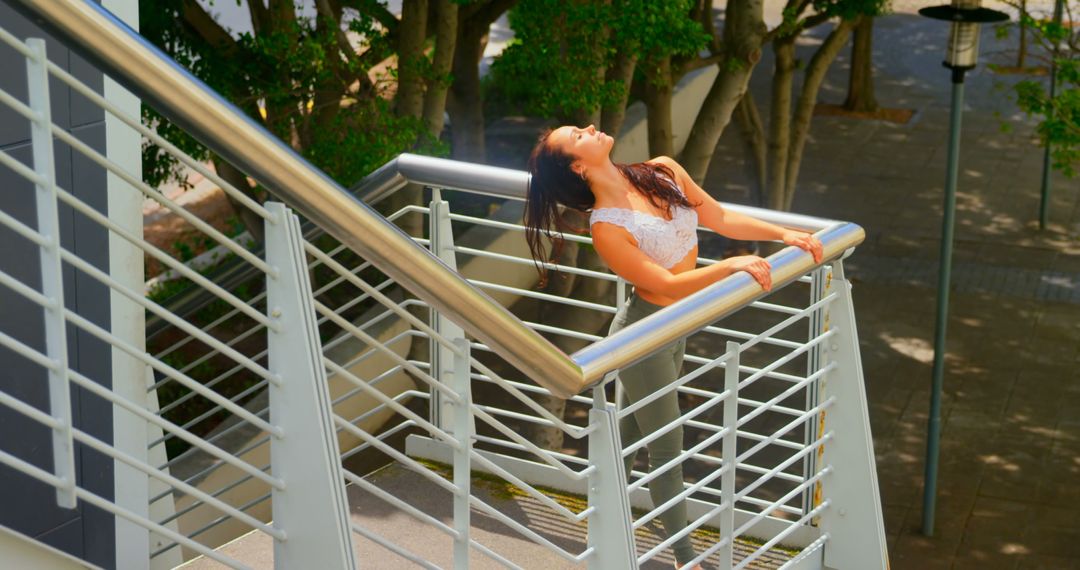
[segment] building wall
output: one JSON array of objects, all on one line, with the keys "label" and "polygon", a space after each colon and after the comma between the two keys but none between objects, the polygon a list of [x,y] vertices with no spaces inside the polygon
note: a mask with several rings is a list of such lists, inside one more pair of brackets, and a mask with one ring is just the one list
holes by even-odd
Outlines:
[{"label": "building wall", "polygon": [[[54,488],[4,466],[0,466],[0,524],[104,568],[115,567],[115,525],[112,515],[82,503],[72,510],[57,507]],[[54,123],[101,152],[105,152],[106,130],[103,112],[55,80],[50,81],[51,111]],[[105,172],[59,140],[54,145],[57,184],[103,213],[107,213],[107,185]],[[0,405],[0,449],[52,472],[52,447],[50,430]],[[43,368],[0,346],[0,390],[47,411],[48,407],[47,377]],[[64,205],[60,205],[61,245],[103,271],[109,271],[107,231]],[[0,331],[44,353],[43,309],[14,292],[0,286]],[[0,26],[20,38],[46,37],[48,58],[100,92],[104,91],[102,74],[0,2]],[[100,326],[110,329],[110,296],[107,287],[65,264],[63,273],[65,306]],[[110,349],[103,343],[69,324],[67,332],[69,366],[104,386],[111,386]],[[40,264],[37,246],[0,226],[0,271],[40,290]],[[110,404],[77,388],[72,388],[73,425],[108,443],[113,440],[113,416]],[[36,227],[35,186],[10,170],[0,166],[0,209],[31,227]],[[80,486],[107,499],[113,499],[113,462],[100,454],[76,444],[77,479]],[[0,149],[30,166],[31,162],[30,128],[27,120],[0,104]],[[0,47],[0,88],[25,102],[27,89],[24,57],[5,45]]]}]

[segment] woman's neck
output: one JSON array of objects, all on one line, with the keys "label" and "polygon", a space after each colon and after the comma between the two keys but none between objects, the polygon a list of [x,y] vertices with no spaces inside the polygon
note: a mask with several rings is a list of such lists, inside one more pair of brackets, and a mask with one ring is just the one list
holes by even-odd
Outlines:
[{"label": "woman's neck", "polygon": [[609,205],[619,205],[626,202],[626,196],[630,188],[626,178],[615,164],[608,160],[603,166],[589,168],[587,174],[589,185],[595,197],[596,206]]}]

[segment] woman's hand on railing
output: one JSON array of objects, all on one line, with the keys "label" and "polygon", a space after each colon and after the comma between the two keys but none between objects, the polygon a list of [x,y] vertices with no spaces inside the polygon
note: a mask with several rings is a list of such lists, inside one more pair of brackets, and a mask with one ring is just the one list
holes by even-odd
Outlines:
[{"label": "woman's hand on railing", "polygon": [[760,284],[765,291],[770,291],[772,286],[771,275],[771,266],[767,260],[758,256],[752,255],[738,256],[726,259],[729,263],[733,273],[739,271],[746,271]]},{"label": "woman's hand on railing", "polygon": [[781,238],[784,244],[796,246],[812,254],[815,263],[821,263],[823,255],[823,245],[819,239],[811,233],[794,230],[789,230],[784,232]]}]

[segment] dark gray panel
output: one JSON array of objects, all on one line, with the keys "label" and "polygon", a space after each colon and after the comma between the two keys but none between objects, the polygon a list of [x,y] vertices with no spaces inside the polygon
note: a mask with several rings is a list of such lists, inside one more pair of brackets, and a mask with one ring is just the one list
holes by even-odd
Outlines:
[{"label": "dark gray panel", "polygon": [[[0,466],[0,503],[6,506],[0,510],[0,524],[14,528],[31,536],[36,536],[75,518],[78,512],[56,508],[54,488]],[[51,434],[49,428],[3,407],[0,411],[0,448],[51,472],[53,468]],[[49,410],[47,375],[45,369],[0,346],[0,389],[43,410]],[[40,352],[45,352],[43,309],[32,301],[1,287],[4,300],[0,305],[0,330]],[[41,289],[39,253],[37,245],[0,226],[0,240],[5,246],[0,252],[0,270],[37,290]],[[35,189],[31,183],[8,169],[0,168],[0,208],[28,226],[36,227]],[[28,144],[7,151],[20,160],[29,164],[31,152]],[[55,158],[61,172],[70,172],[69,158],[62,154]]]},{"label": "dark gray panel", "polygon": [[[72,128],[78,128],[93,123],[104,121],[105,111],[91,102],[79,93],[70,92],[70,124]],[[69,52],[69,72],[87,86],[92,88],[98,93],[103,93],[104,76],[101,71],[92,66],[82,58],[73,52]]]},{"label": "dark gray panel", "polygon": [[[51,61],[66,69],[68,65],[69,54],[67,48],[56,40],[33,26],[4,3],[0,2],[0,22],[6,30],[22,40],[32,37],[42,37],[46,39],[46,51]],[[5,70],[0,75],[0,87],[21,101],[27,104],[27,78],[25,58],[5,44],[0,43],[0,70]],[[27,141],[30,135],[29,124],[27,120],[5,105],[0,104],[0,148]],[[70,89],[56,78],[50,78],[50,93],[52,121],[63,129],[71,126],[70,103]]]},{"label": "dark gray panel", "polygon": [[[63,246],[104,273],[109,271],[108,230],[66,207],[70,222],[70,242],[61,237]],[[115,565],[113,547],[116,538],[113,515],[91,506],[83,506],[84,558],[106,568]],[[76,271],[74,277],[74,290],[66,289],[64,295],[73,295],[67,302],[79,315],[106,330],[110,329],[109,288],[89,275]],[[70,192],[100,213],[108,214],[106,172],[77,151],[71,150]],[[106,387],[112,388],[110,345],[82,330],[78,330],[75,337],[76,370]],[[112,404],[81,389],[73,391],[76,426],[106,443],[113,441],[112,426]],[[79,480],[82,487],[108,500],[113,500],[113,461],[80,445]],[[106,146],[104,122],[73,130],[79,140],[103,152]]]},{"label": "dark gray panel", "polygon": [[[103,567],[115,567],[115,521],[110,514],[81,502],[75,510],[57,508],[54,489],[6,467],[0,467],[0,523]],[[62,143],[54,144],[57,183],[103,213],[107,212],[106,176],[104,171]],[[0,448],[52,471],[51,432],[13,411],[0,406]],[[108,232],[66,206],[60,205],[61,245],[100,269],[108,271]],[[63,273],[65,306],[104,328],[109,329],[109,296],[106,286],[65,264]],[[7,350],[0,349],[0,388],[43,409],[48,407],[47,377],[41,368]],[[0,287],[0,330],[43,352],[43,311],[30,301]],[[107,386],[112,385],[108,345],[69,324],[67,331],[69,365],[84,375]],[[37,246],[0,227],[0,269],[40,290],[40,270]],[[110,404],[78,388],[72,390],[73,425],[104,441],[112,442],[112,408]],[[34,187],[16,174],[0,166],[0,208],[32,227],[36,227]],[[113,499],[112,461],[77,444],[76,449],[76,476],[80,486],[106,499]],[[27,121],[0,113],[0,139],[19,160],[30,163],[30,145],[15,142],[28,137]],[[82,120],[90,122],[72,133],[103,153],[105,149],[105,130],[99,111],[96,118],[89,110],[81,110]],[[62,89],[51,84],[55,122],[69,124],[67,89]],[[5,89],[25,99],[25,73],[0,76]],[[7,30],[29,27],[5,5],[0,4],[0,21]],[[91,81],[96,72],[88,68],[78,71]],[[50,58],[67,52],[49,45]]]}]

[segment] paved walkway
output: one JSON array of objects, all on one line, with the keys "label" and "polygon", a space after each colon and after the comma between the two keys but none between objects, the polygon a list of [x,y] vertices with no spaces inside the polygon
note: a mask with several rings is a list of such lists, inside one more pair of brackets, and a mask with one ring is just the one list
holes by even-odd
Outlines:
[{"label": "paved walkway", "polygon": [[[1049,229],[1039,232],[1037,222],[1042,152],[1031,140],[1031,124],[1004,98],[1008,90],[997,85],[1017,78],[992,74],[983,67],[968,75],[943,413],[943,434],[935,537],[921,536],[923,474],[931,373],[934,313],[949,109],[949,72],[940,66],[949,26],[912,16],[915,7],[901,3],[896,14],[878,20],[875,34],[878,98],[884,106],[916,109],[915,118],[907,125],[819,116],[812,126],[793,210],[857,222],[867,229],[867,239],[850,260],[875,445],[893,569],[1080,569],[1080,351],[1080,181],[1054,177]],[[709,176],[710,190],[733,202],[749,202],[741,144],[733,127],[722,140]],[[846,85],[847,53],[833,68],[820,101],[841,103]],[[764,104],[768,91],[768,61],[753,77],[751,89]],[[995,60],[984,55],[1009,46],[984,29],[981,61]],[[1010,133],[1000,130],[1001,119],[1015,126]]]}]

